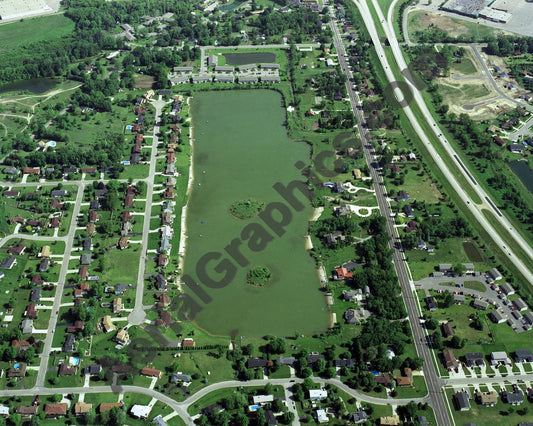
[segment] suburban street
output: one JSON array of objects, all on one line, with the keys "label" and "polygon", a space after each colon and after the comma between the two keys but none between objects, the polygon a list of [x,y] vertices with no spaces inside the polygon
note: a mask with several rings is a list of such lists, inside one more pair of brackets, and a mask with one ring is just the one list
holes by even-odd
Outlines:
[{"label": "suburban street", "polygon": [[[418,355],[424,359],[424,375],[429,393],[429,403],[433,407],[438,424],[447,425],[451,422],[441,392],[442,381],[437,375],[430,350],[425,343],[425,332],[419,322],[419,314],[416,297],[413,293],[414,288],[411,281],[407,263],[403,253],[395,247],[395,242],[400,240],[398,230],[394,225],[394,221],[390,214],[390,208],[387,198],[383,178],[378,170],[371,165],[375,160],[373,154],[373,147],[371,142],[368,138],[368,131],[363,127],[364,119],[362,111],[358,108],[360,102],[348,78],[347,87],[351,105],[358,122],[358,129],[367,163],[370,171],[380,212],[382,216],[386,218],[386,227],[391,240],[390,244],[393,251],[393,262],[400,283],[402,295],[407,311],[413,335],[413,339]],[[338,54],[339,62],[342,70],[349,78],[351,75],[345,55],[344,47],[340,37],[338,27],[333,19],[331,25],[334,36],[334,43]]]},{"label": "suburban street", "polygon": [[158,140],[158,135],[160,131],[159,123],[161,118],[161,112],[166,103],[162,100],[155,100],[152,103],[155,108],[155,123],[153,131],[153,135],[149,168],[149,178],[145,180],[146,184],[146,203],[144,216],[140,258],[135,301],[135,306],[128,317],[128,321],[130,325],[143,325],[146,317],[143,303],[146,262],[152,205],[151,201],[153,198],[154,183],[153,178],[156,174],[157,154],[159,141]]},{"label": "suburban street", "polygon": [[65,250],[63,260],[60,271],[54,301],[48,326],[48,330],[44,341],[44,345],[42,353],[40,357],[40,365],[35,386],[44,386],[46,373],[47,372],[54,334],[58,320],[57,312],[59,311],[67,274],[68,273],[70,257],[74,241],[75,232],[77,225],[77,220],[79,215],[85,187],[84,182],[78,186],[76,200],[72,215],[68,236],[65,243]]}]

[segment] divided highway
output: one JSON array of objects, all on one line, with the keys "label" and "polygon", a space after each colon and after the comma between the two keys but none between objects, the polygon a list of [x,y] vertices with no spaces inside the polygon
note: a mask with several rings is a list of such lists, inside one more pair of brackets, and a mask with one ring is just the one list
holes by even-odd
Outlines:
[{"label": "divided highway", "polygon": [[[482,201],[481,205],[475,204],[461,186],[443,159],[436,150],[418,122],[409,105],[405,105],[403,109],[417,134],[440,169],[472,214],[481,225],[492,237],[495,242],[520,272],[530,285],[533,284],[533,274],[508,246],[484,215],[483,210],[493,210],[495,205],[486,192],[477,184],[470,185]],[[391,70],[366,0],[354,1],[362,16],[388,80],[393,84],[397,82]],[[409,73],[408,68],[393,28],[393,3],[388,11],[387,21],[384,17],[377,0],[372,0],[373,6],[377,13],[397,64],[402,73]],[[428,109],[421,93],[411,82],[409,78],[405,78],[413,97],[425,120],[430,126],[436,137],[451,159],[458,158],[457,154],[447,141]],[[508,232],[529,258],[533,260],[533,249],[516,230],[504,215],[500,215],[497,211],[494,217]],[[460,162],[460,171],[468,182],[473,179],[464,164]],[[405,94],[397,87],[394,91],[398,100],[405,100]]]}]

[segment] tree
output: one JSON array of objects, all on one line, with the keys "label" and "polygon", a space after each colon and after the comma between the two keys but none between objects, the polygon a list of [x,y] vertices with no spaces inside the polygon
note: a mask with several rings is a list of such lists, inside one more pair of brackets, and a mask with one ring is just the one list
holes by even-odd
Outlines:
[{"label": "tree", "polygon": [[447,308],[453,305],[454,303],[454,298],[452,293],[446,290],[442,296],[442,306],[445,308]]},{"label": "tree", "polygon": [[[22,418],[20,414],[14,413],[9,416],[9,420],[11,424],[19,426],[22,422]],[[5,419],[4,421],[2,424],[6,425],[5,424]]]},{"label": "tree", "polygon": [[109,416],[109,424],[117,426],[121,426],[125,423],[126,415],[123,409],[122,409],[118,407],[115,407],[111,409]]},{"label": "tree", "polygon": [[438,350],[441,350],[443,347],[442,336],[440,332],[440,331],[437,330],[436,332],[431,335],[432,343],[433,347]]},{"label": "tree", "polygon": [[261,408],[259,408],[256,413],[256,424],[259,426],[263,426],[267,424],[266,415],[263,409]]},{"label": "tree", "polygon": [[52,398],[55,403],[59,403],[62,399],[62,395],[60,394],[54,394],[52,397]]},{"label": "tree", "polygon": [[457,275],[462,276],[466,273],[467,270],[464,264],[460,263],[458,263],[453,266],[453,270]]}]

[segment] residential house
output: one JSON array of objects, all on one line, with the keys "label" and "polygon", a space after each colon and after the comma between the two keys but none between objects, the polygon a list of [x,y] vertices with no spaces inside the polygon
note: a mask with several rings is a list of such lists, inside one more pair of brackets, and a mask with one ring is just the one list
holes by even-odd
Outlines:
[{"label": "residential house", "polygon": [[417,222],[415,221],[411,221],[409,222],[408,222],[405,228],[405,232],[408,233],[415,231],[418,229]]},{"label": "residential house", "polygon": [[331,247],[335,245],[339,242],[343,242],[347,239],[346,238],[342,233],[341,231],[334,231],[336,232],[331,232],[324,235],[324,240],[327,245]]},{"label": "residential house", "polygon": [[341,280],[352,279],[353,277],[353,273],[349,272],[346,268],[341,267],[337,268],[333,271],[333,279],[336,280]]},{"label": "residential house", "polygon": [[15,413],[20,415],[23,418],[28,418],[33,416],[37,414],[38,410],[38,406],[36,405],[32,405],[28,406],[17,406],[15,410]]},{"label": "residential house", "polygon": [[86,233],[87,231],[88,235],[94,235],[96,232],[96,228],[94,223],[89,223],[86,228]]},{"label": "residential house", "polygon": [[195,344],[194,339],[190,338],[186,338],[182,340],[181,344],[182,348],[187,347],[195,347]]},{"label": "residential house", "polygon": [[507,365],[511,366],[512,365],[511,361],[505,352],[501,351],[496,351],[498,352],[492,352],[491,355],[491,365],[495,366],[502,365]]},{"label": "residential house", "polygon": [[29,303],[25,311],[24,316],[27,318],[32,319],[36,319],[38,314],[37,308],[35,303]]},{"label": "residential house", "polygon": [[11,256],[6,259],[0,264],[0,268],[8,269],[10,270],[17,264],[17,260],[15,257]]},{"label": "residential house", "polygon": [[466,365],[471,368],[474,367],[481,367],[485,365],[484,357],[482,353],[476,352],[478,353],[466,353],[465,356]]},{"label": "residential house", "polygon": [[160,267],[166,267],[168,264],[168,257],[166,254],[162,254],[162,253],[158,255],[157,262],[157,266]]},{"label": "residential house", "polygon": [[521,312],[524,311],[528,309],[528,305],[520,298],[518,298],[512,301],[513,305],[517,310]]},{"label": "residential house", "polygon": [[450,337],[454,336],[454,330],[452,324],[449,322],[447,322],[441,325],[443,337],[447,338]]},{"label": "residential house", "polygon": [[170,298],[167,294],[163,293],[159,293],[156,297],[158,300],[157,304],[155,305],[160,309],[162,309],[169,306],[171,302]]},{"label": "residential house", "polygon": [[73,325],[67,327],[67,333],[75,333],[80,332],[84,330],[84,322],[81,320],[78,320],[74,321]]},{"label": "residential house", "polygon": [[60,223],[61,219],[60,216],[55,216],[50,220],[49,225],[49,227],[53,229],[56,229],[60,227]]},{"label": "residential house", "polygon": [[37,289],[33,289],[30,293],[30,301],[33,302],[39,302],[41,297],[41,289],[39,288],[35,288]]},{"label": "residential house", "polygon": [[155,283],[156,289],[159,291],[166,291],[168,288],[167,280],[166,279],[162,274],[158,273],[155,277],[156,282]]},{"label": "residential house", "polygon": [[116,328],[111,319],[111,316],[107,315],[102,318],[102,325],[106,333],[109,332],[114,331]]},{"label": "residential house", "polygon": [[477,299],[475,299],[472,304],[473,307],[479,310],[485,310],[488,308],[489,304],[488,302]]},{"label": "residential house", "polygon": [[368,419],[367,413],[365,412],[363,408],[359,408],[359,409],[356,413],[352,413],[351,416],[351,422],[354,424],[358,424],[365,423]]},{"label": "residential house", "polygon": [[498,324],[506,321],[506,317],[499,311],[497,309],[493,311],[489,315],[492,321]]},{"label": "residential house", "polygon": [[394,415],[390,416],[380,417],[379,421],[381,426],[398,426],[400,423],[400,419],[398,415]]},{"label": "residential house", "polygon": [[130,411],[131,415],[135,418],[143,419],[147,419],[151,411],[152,407],[148,405],[143,405],[135,404],[131,407]]},{"label": "residential house", "polygon": [[354,290],[348,290],[350,291],[344,290],[342,292],[343,298],[345,301],[352,302],[361,301],[363,298],[363,293],[361,289],[358,289]]},{"label": "residential house", "polygon": [[6,190],[3,192],[3,196],[7,198],[16,198],[20,195],[20,191],[12,190]]},{"label": "residential house", "polygon": [[118,248],[121,250],[125,249],[129,247],[129,238],[124,236],[122,236],[119,240],[117,246],[118,244]]},{"label": "residential house", "polygon": [[125,346],[125,345],[129,344],[130,340],[130,338],[129,334],[125,328],[122,328],[118,330],[114,340],[121,345]]},{"label": "residential house", "polygon": [[80,401],[79,401],[75,403],[74,408],[74,413],[76,416],[80,416],[85,415],[92,409],[93,404],[87,403]]},{"label": "residential house", "polygon": [[124,308],[124,306],[121,298],[114,298],[112,304],[113,313],[116,314],[120,314]]},{"label": "residential house", "polygon": [[453,369],[457,369],[459,367],[459,363],[456,359],[453,350],[451,350],[447,349],[443,351],[443,355],[444,363],[445,367],[449,370]]},{"label": "residential house", "polygon": [[427,307],[429,311],[434,311],[437,309],[438,305],[434,297],[432,296],[428,296],[430,297],[426,297],[425,302],[426,300]]},{"label": "residential house", "polygon": [[500,285],[499,284],[499,289],[507,296],[515,294],[515,290],[514,289],[511,285],[506,282]]},{"label": "residential house", "polygon": [[79,272],[78,273],[79,277],[83,280],[87,279],[87,278],[89,275],[88,268],[85,266],[83,266],[79,268]]},{"label": "residential house", "polygon": [[476,397],[478,401],[481,405],[491,407],[497,404],[498,396],[498,394],[494,391],[486,392],[482,392],[478,390],[476,393]]},{"label": "residential house", "polygon": [[96,223],[99,219],[97,212],[94,210],[90,210],[89,213],[88,219],[91,224]]},{"label": "residential house", "polygon": [[246,363],[247,368],[263,368],[268,366],[268,360],[263,358],[249,358]]},{"label": "residential house", "polygon": [[39,272],[47,272],[49,267],[50,261],[51,260],[47,257],[45,258],[43,258],[39,264],[38,269]]},{"label": "residential house", "polygon": [[508,403],[514,405],[518,405],[523,403],[524,401],[524,394],[522,390],[516,385],[513,385],[513,391],[503,390],[502,395],[503,399]]},{"label": "residential house", "polygon": [[75,349],[75,336],[72,334],[68,334],[62,348],[63,352],[73,352]]},{"label": "residential house", "polygon": [[391,377],[390,375],[385,373],[384,375],[383,373],[374,377],[376,384],[380,384],[388,388],[390,388],[392,385]]},{"label": "residential house", "polygon": [[8,249],[8,253],[14,255],[22,255],[24,252],[26,248],[26,246],[22,244],[18,244],[20,245],[13,246]]},{"label": "residential house", "polygon": [[276,360],[280,365],[284,365],[293,366],[295,362],[295,357],[281,357],[281,356],[276,359]]},{"label": "residential house", "polygon": [[190,375],[178,373],[179,374],[172,374],[170,378],[170,383],[180,383],[178,382],[185,383],[190,383],[191,381],[191,377]]},{"label": "residential house", "polygon": [[92,238],[90,237],[88,237],[84,239],[82,247],[84,251],[91,251],[93,247],[92,240]]},{"label": "residential house", "polygon": [[93,364],[84,368],[84,374],[87,375],[97,375],[100,373],[101,369],[101,365],[99,364]]},{"label": "residential house", "polygon": [[411,200],[410,196],[409,195],[406,191],[402,190],[400,190],[397,195],[396,197],[396,201],[401,202],[403,202]]},{"label": "residential house", "polygon": [[66,363],[62,363],[59,368],[58,375],[61,376],[71,376],[76,375],[78,370],[78,366],[70,366]]},{"label": "residential house", "polygon": [[519,363],[526,362],[533,363],[533,357],[532,353],[530,349],[517,349],[516,351],[515,349],[515,354],[514,358],[515,362]]},{"label": "residential house", "polygon": [[115,285],[114,290],[114,294],[116,295],[120,295],[124,294],[127,289],[127,286],[123,283],[119,283]]},{"label": "residential house", "polygon": [[68,191],[63,189],[58,189],[60,190],[52,190],[51,192],[51,196],[54,197],[65,197],[68,195]]},{"label": "residential house", "polygon": [[347,324],[359,324],[363,321],[367,320],[370,316],[370,311],[366,310],[362,308],[358,307],[359,308],[352,308],[347,310],[344,315]]},{"label": "residential house", "polygon": [[32,334],[33,332],[33,320],[29,319],[23,319],[21,323],[20,328],[22,332],[22,334]]},{"label": "residential house", "polygon": [[140,374],[146,376],[150,377],[154,377],[161,378],[162,376],[162,371],[159,370],[154,368],[155,367],[144,367],[143,369],[142,367]]},{"label": "residential house", "polygon": [[7,377],[10,378],[21,378],[25,377],[27,365],[24,363],[16,363],[15,366],[11,367],[7,370]]},{"label": "residential house", "polygon": [[327,398],[328,396],[328,394],[326,390],[320,389],[310,389],[309,392],[309,399],[314,400],[322,400]]},{"label": "residential house", "polygon": [[56,418],[61,416],[65,416],[67,414],[67,410],[68,404],[66,403],[57,403],[53,404],[45,404],[44,409],[45,414],[46,418]]},{"label": "residential house", "polygon": [[489,276],[495,281],[500,280],[502,277],[501,273],[495,268],[493,268],[488,271]]},{"label": "residential house", "polygon": [[119,402],[115,403],[100,403],[99,408],[99,413],[101,413],[109,411],[116,407],[122,409],[124,405],[122,402]]},{"label": "residential house", "polygon": [[92,257],[91,253],[83,253],[80,257],[80,261],[81,265],[90,265],[92,261]]},{"label": "residential house", "polygon": [[456,392],[453,397],[455,403],[458,410],[463,411],[467,411],[471,409],[469,400],[470,398],[468,393],[464,391],[459,391],[461,392]]}]

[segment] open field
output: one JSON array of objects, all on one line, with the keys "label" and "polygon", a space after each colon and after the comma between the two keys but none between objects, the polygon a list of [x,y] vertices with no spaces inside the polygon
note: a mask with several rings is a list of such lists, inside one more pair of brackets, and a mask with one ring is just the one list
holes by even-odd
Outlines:
[{"label": "open field", "polygon": [[484,39],[490,36],[495,36],[504,32],[490,27],[467,21],[457,18],[421,10],[414,10],[409,13],[408,22],[408,31],[410,39],[416,42],[417,38],[416,33],[424,31],[431,27],[435,27],[448,33],[452,37],[458,37],[462,36],[469,37],[473,37],[476,39]]},{"label": "open field", "polygon": [[[228,271],[231,276],[224,286],[214,283],[202,287],[214,300],[196,316],[196,324],[214,334],[242,334],[258,336],[266,334],[285,335],[297,332],[309,334],[324,330],[327,325],[327,309],[319,289],[319,280],[312,260],[304,248],[304,238],[311,209],[308,204],[299,212],[288,211],[292,218],[285,225],[285,234],[280,238],[267,227],[263,236],[266,240],[253,250],[247,247],[250,236],[242,231],[250,223],[256,223],[256,233],[263,225],[259,218],[244,221],[231,216],[229,206],[235,201],[252,198],[265,203],[285,201],[272,187],[277,182],[285,186],[300,177],[299,171],[292,165],[309,157],[308,148],[303,144],[290,141],[282,124],[285,118],[281,97],[275,91],[256,91],[213,92],[199,93],[193,103],[193,121],[195,134],[194,153],[194,188],[190,198],[187,222],[189,236],[184,269],[186,273],[205,283],[206,279],[196,272],[203,269],[213,280],[221,280]],[[252,266],[267,266],[274,276],[269,284],[260,288],[247,285],[245,279],[246,274]],[[217,264],[223,260],[223,247],[239,237],[245,239],[240,251],[246,258],[241,267],[229,258],[214,271]],[[204,267],[198,262],[204,254],[221,252],[220,259],[212,258],[211,262]],[[296,307],[293,302],[297,299],[301,302]]]},{"label": "open field", "polygon": [[42,17],[34,18],[30,20],[18,21],[12,24],[0,25],[0,55],[8,50],[35,42],[42,42],[63,37],[71,33],[74,29],[74,22],[62,15],[51,15]]}]

